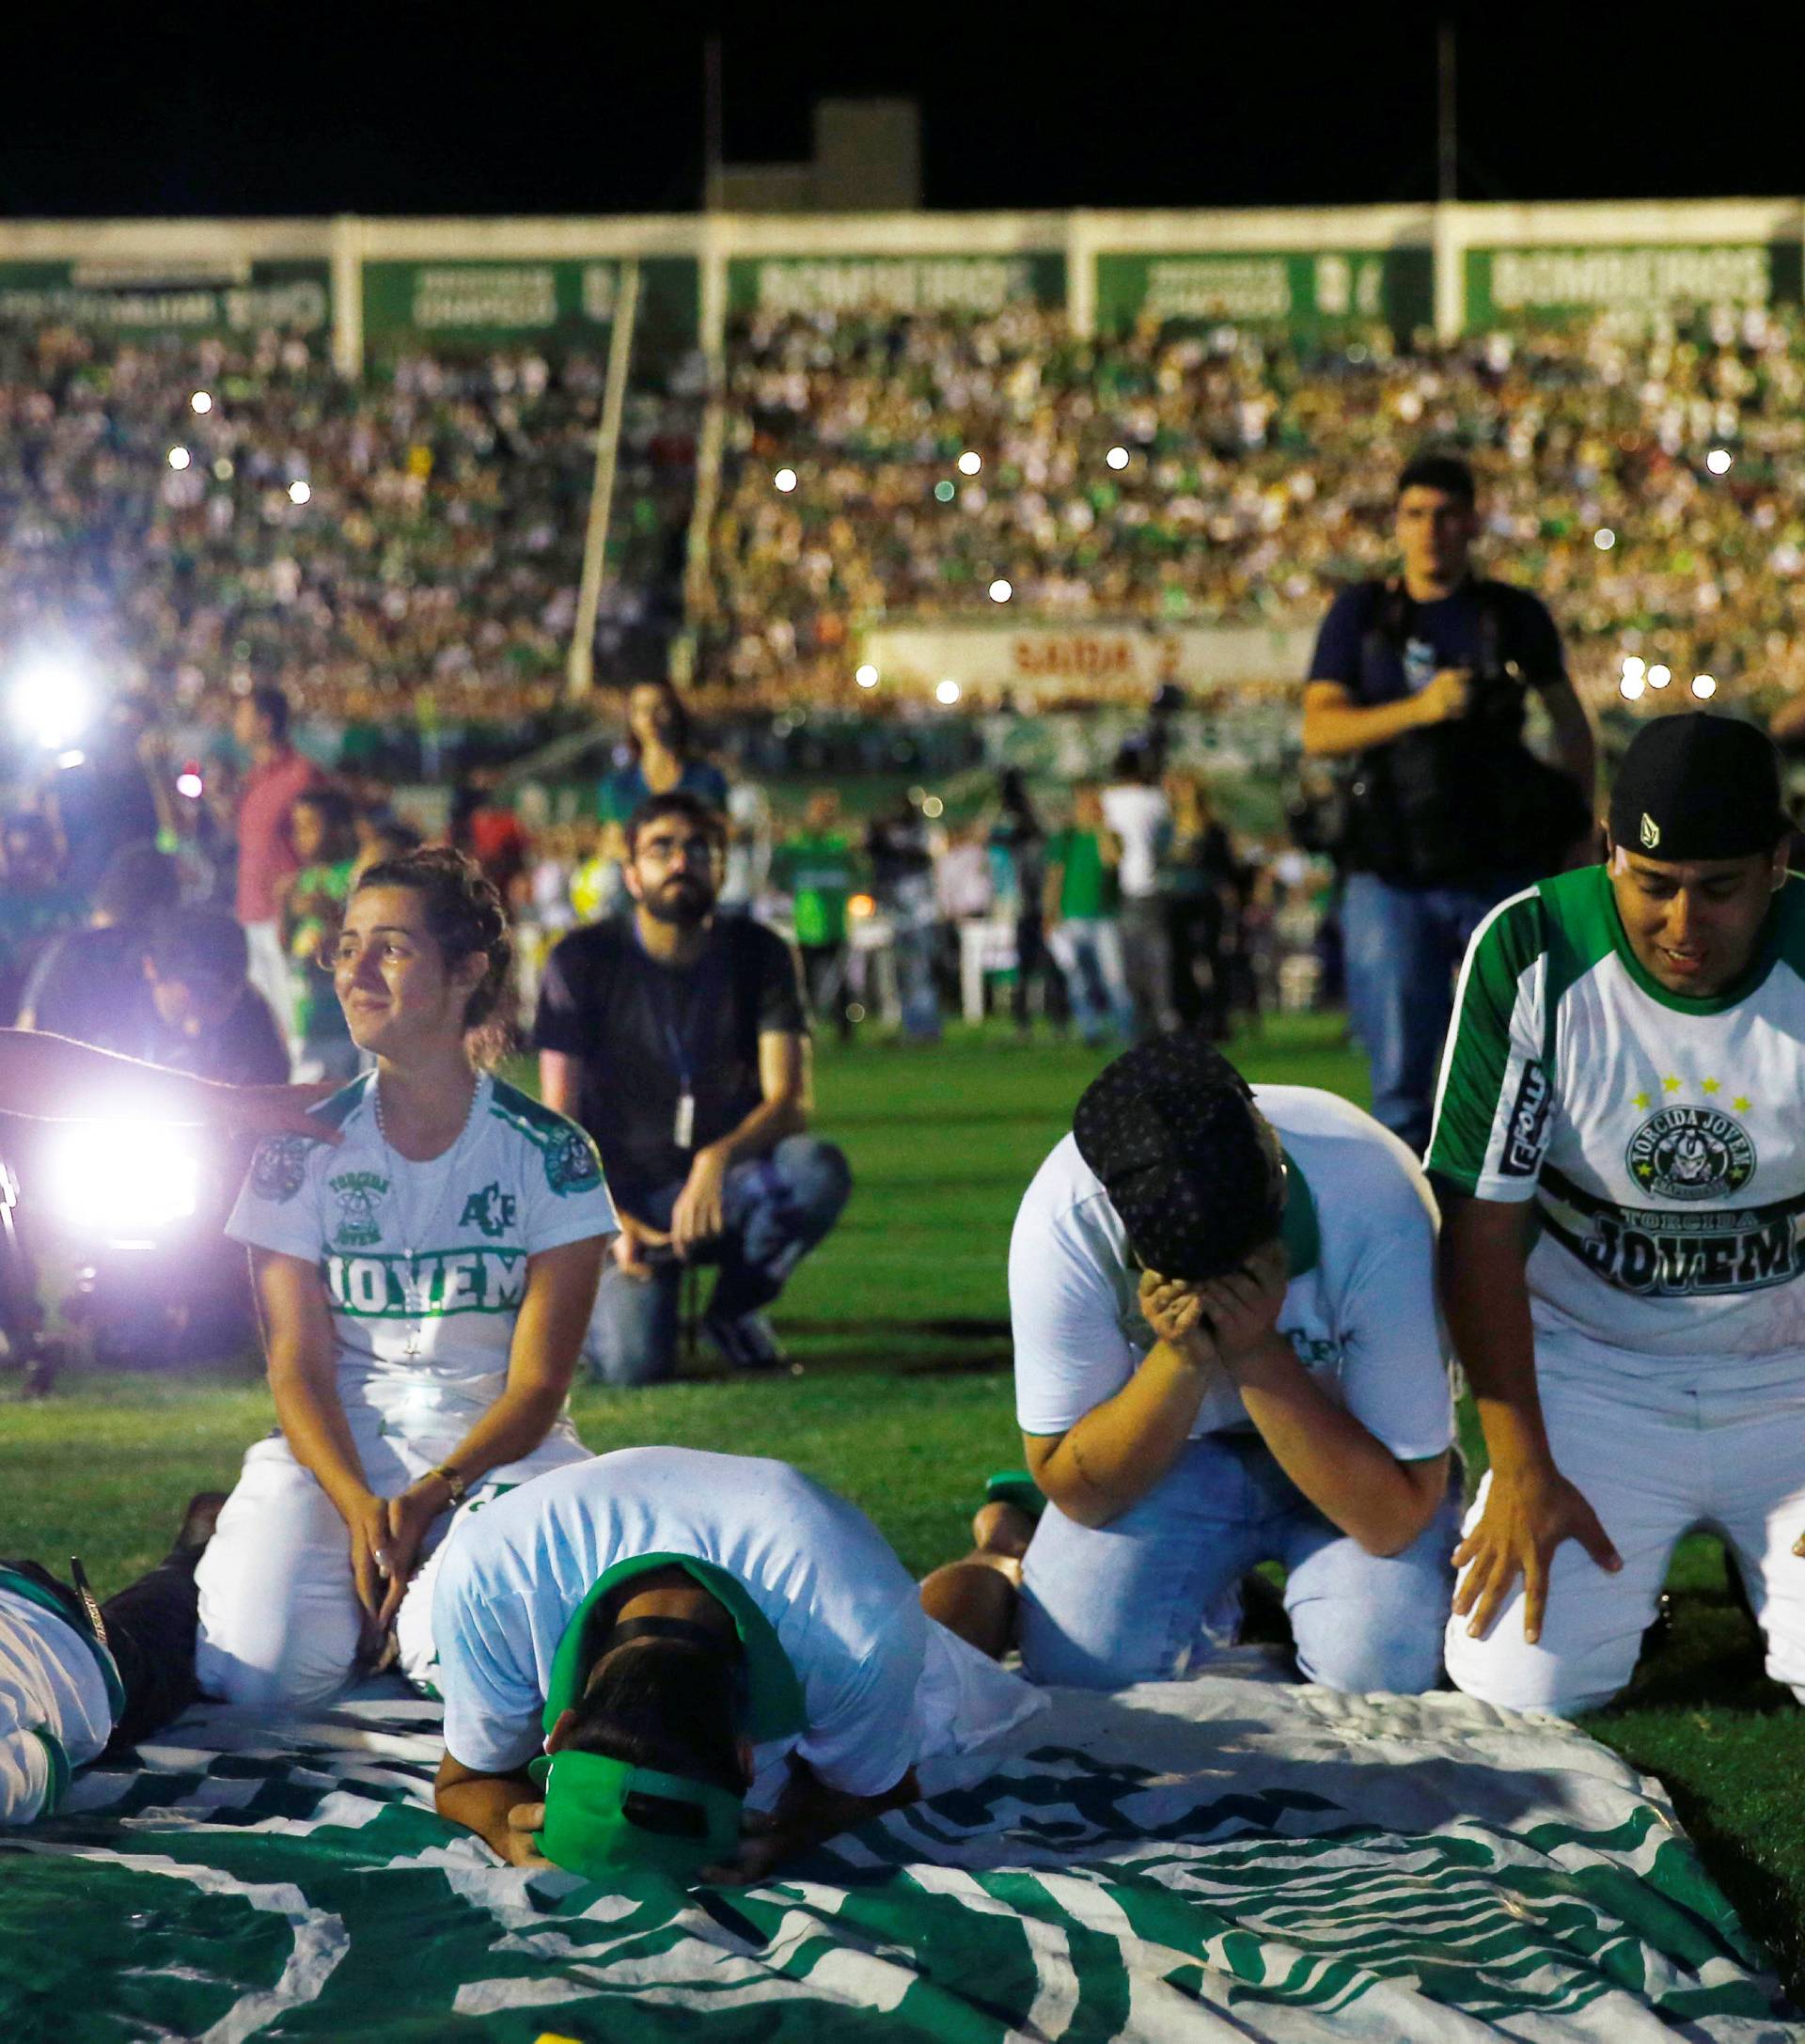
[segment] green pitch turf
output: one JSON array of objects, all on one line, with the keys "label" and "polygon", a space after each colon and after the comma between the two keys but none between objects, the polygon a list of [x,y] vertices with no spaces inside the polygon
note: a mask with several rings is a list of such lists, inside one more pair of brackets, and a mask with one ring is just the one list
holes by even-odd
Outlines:
[{"label": "green pitch turf", "polygon": [[[857,1182],[842,1225],[789,1288],[779,1328],[804,1375],[751,1383],[699,1380],[630,1391],[580,1389],[573,1403],[583,1438],[595,1450],[658,1440],[788,1458],[860,1502],[918,1573],[959,1551],[985,1473],[1020,1458],[1010,1397],[1005,1269],[1008,1232],[1020,1193],[1101,1060],[1078,1047],[959,1032],[934,1051],[863,1041],[843,1055],[827,1046],[819,1064],[819,1124],[847,1147]],[[1759,1642],[1730,1595],[1720,1549],[1703,1536],[1685,1543],[1672,1568],[1673,1622],[1621,1703],[1588,1722],[1594,1735],[1665,1782],[1717,1878],[1775,1956],[1795,1994],[1805,1989],[1805,1722],[1788,1694],[1762,1677]],[[247,1369],[182,1382],[148,1377],[69,1378],[43,1403],[10,1403],[12,1380],[0,1375],[0,1554],[35,1554],[54,1566],[77,1549],[104,1594],[158,1556],[190,1491],[230,1485],[243,1449],[272,1423],[268,1394]],[[1365,1102],[1365,1073],[1332,1018],[1277,1021],[1234,1047],[1251,1077],[1327,1087]]]}]

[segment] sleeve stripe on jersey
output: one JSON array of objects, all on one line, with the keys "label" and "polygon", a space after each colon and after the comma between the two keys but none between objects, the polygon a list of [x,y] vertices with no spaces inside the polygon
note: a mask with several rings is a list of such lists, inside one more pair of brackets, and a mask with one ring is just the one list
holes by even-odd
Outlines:
[{"label": "sleeve stripe on jersey", "polygon": [[1545,917],[1538,889],[1533,887],[1502,902],[1476,930],[1460,970],[1436,1096],[1427,1167],[1469,1191],[1484,1171],[1488,1145],[1511,1056],[1511,1024],[1521,978],[1545,950]]}]

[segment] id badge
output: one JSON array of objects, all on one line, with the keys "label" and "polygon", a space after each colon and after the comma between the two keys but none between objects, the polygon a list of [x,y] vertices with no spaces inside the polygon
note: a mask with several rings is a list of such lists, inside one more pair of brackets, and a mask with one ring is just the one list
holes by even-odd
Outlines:
[{"label": "id badge", "polygon": [[695,1097],[693,1093],[686,1091],[680,1095],[674,1115],[673,1140],[677,1147],[686,1151],[692,1148],[695,1118]]}]

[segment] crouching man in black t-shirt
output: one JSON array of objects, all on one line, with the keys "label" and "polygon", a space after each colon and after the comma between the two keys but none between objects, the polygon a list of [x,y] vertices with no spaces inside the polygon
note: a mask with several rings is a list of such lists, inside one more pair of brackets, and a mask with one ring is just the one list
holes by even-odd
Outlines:
[{"label": "crouching man in black t-shirt", "polygon": [[683,1262],[711,1261],[720,1268],[701,1331],[733,1367],[770,1368],[783,1359],[763,1313],[805,1254],[829,1233],[850,1192],[850,1171],[839,1148],[805,1134],[810,1108],[808,1030],[793,955],[777,935],[747,918],[715,916],[727,837],[724,818],[696,795],[675,791],[647,799],[627,822],[624,875],[633,910],[567,936],[547,960],[535,1026],[544,1102],[579,1122],[597,1141],[621,1227],[598,1296],[587,1350],[601,1377],[615,1384],[649,1382],[672,1375],[677,1348],[679,1272]]}]

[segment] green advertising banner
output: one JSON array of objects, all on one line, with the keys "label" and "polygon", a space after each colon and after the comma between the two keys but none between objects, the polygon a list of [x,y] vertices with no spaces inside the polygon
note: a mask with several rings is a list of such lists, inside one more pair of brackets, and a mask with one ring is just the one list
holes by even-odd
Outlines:
[{"label": "green advertising banner", "polygon": [[[363,304],[366,347],[372,357],[389,357],[414,347],[485,349],[539,338],[600,339],[613,323],[622,266],[619,259],[560,259],[536,260],[370,261],[363,267]],[[690,258],[641,259],[637,326],[642,336],[686,347],[696,342],[699,314],[698,265]]]},{"label": "green advertising banner", "polygon": [[1500,325],[1552,316],[1603,312],[1658,315],[1687,307],[1724,306],[1746,307],[1800,299],[1801,252],[1797,241],[1766,244],[1477,248],[1467,251],[1464,281],[1467,327]]},{"label": "green advertising banner", "polygon": [[869,258],[812,257],[734,258],[728,264],[728,303],[734,313],[769,312],[993,313],[1021,304],[1059,307],[1065,300],[1065,260],[1060,253],[999,256],[948,254]]},{"label": "green advertising banner", "polygon": [[215,265],[80,262],[0,262],[0,326],[41,327],[62,325],[107,331],[133,338],[158,335],[234,336],[273,329],[322,335],[331,324],[330,269],[323,261],[270,261],[243,264],[225,274]]},{"label": "green advertising banner", "polygon": [[1405,247],[1370,251],[1287,251],[1172,254],[1103,253],[1096,259],[1096,322],[1100,331],[1121,330],[1143,317],[1161,322],[1277,325],[1309,330],[1346,321],[1381,322],[1405,332],[1434,320],[1433,257],[1428,247]]}]

